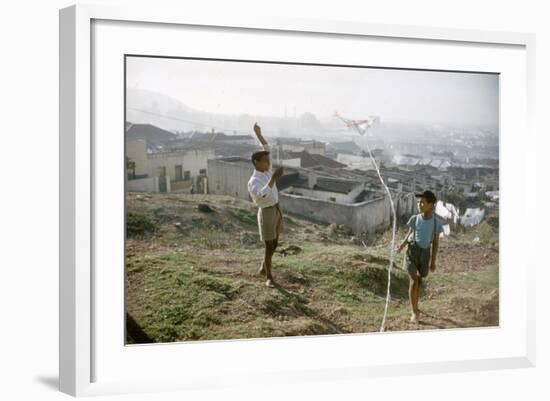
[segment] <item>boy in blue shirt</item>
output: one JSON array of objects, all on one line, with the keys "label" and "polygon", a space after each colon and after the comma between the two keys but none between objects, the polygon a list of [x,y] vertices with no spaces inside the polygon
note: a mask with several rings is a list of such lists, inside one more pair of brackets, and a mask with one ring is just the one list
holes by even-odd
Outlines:
[{"label": "boy in blue shirt", "polygon": [[[429,271],[434,271],[436,267],[436,258],[439,241],[439,236],[443,229],[441,221],[436,218],[435,211],[436,198],[433,192],[427,190],[420,194],[416,194],[419,214],[413,215],[407,223],[409,230],[406,237],[396,250],[399,254],[404,247],[408,242],[408,247],[406,255],[406,268],[410,278],[409,293],[409,297],[411,308],[411,322],[418,323],[419,310],[418,309],[419,291],[422,279],[427,276]],[[414,230],[414,235],[411,240],[409,238]]]}]

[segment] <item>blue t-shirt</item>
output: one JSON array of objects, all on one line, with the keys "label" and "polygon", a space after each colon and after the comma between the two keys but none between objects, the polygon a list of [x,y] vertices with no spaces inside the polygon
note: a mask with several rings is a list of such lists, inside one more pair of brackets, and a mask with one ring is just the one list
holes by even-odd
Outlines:
[{"label": "blue t-shirt", "polygon": [[[428,248],[431,244],[433,236],[434,222],[435,214],[432,214],[432,217],[428,219],[424,219],[421,214],[411,216],[406,225],[415,230],[414,238],[418,246],[424,248]],[[435,222],[437,236],[443,231],[443,226],[440,220],[436,218],[436,224]]]}]

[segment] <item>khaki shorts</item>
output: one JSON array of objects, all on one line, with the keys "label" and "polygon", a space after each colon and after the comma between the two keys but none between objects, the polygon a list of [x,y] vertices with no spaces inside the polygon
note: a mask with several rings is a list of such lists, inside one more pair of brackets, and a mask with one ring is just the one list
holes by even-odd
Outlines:
[{"label": "khaki shorts", "polygon": [[273,240],[277,238],[282,231],[283,227],[283,217],[278,203],[275,205],[270,207],[260,208],[259,207],[257,216],[258,220],[258,226],[259,230],[260,238],[263,241]]}]

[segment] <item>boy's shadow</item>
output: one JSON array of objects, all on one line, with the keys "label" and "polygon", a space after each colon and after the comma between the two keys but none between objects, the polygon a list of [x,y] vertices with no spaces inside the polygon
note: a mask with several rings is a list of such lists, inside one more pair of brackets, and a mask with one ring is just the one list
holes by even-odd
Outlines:
[{"label": "boy's shadow", "polygon": [[[334,333],[329,334],[344,334],[349,332],[338,325],[329,319],[317,313],[313,310],[305,305],[304,302],[299,302],[299,311],[306,316],[312,319],[314,319],[329,327]],[[279,283],[275,282],[274,284],[276,289],[282,294],[288,298],[304,298],[301,295],[293,293],[282,287]]]},{"label": "boy's shadow", "polygon": [[140,344],[141,343],[154,343],[155,341],[149,336],[145,332],[128,312],[126,312],[126,332],[127,342]]},{"label": "boy's shadow", "polygon": [[[429,325],[434,326],[440,329],[452,328],[459,327],[463,327],[463,324],[455,320],[449,318],[438,316],[432,314],[419,309],[420,315],[419,324],[425,325]],[[441,321],[446,322],[455,326],[456,327],[448,327],[441,324],[436,323],[432,322],[427,322],[422,320],[422,316],[426,316],[432,319]]]}]

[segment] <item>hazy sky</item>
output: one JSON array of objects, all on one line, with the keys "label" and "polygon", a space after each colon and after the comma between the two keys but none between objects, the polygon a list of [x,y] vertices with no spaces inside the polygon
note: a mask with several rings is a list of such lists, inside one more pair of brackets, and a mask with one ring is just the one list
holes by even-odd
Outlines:
[{"label": "hazy sky", "polygon": [[498,75],[486,74],[337,67],[285,65],[275,64],[138,57],[127,57],[127,86],[159,92],[179,100],[189,107],[207,112],[280,116],[292,116],[296,107],[297,116],[307,111],[313,112],[320,118],[330,117],[336,111],[351,118],[361,118],[370,115],[379,115],[383,121],[394,120],[411,120],[425,122],[440,122],[476,124],[498,124]]}]

